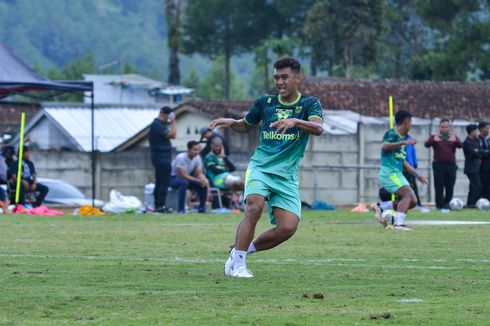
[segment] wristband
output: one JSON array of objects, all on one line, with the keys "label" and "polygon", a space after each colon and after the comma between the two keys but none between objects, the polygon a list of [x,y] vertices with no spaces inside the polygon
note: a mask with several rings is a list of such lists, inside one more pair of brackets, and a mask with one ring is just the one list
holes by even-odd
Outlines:
[{"label": "wristband", "polygon": [[413,175],[413,177],[415,177],[419,176],[419,175],[416,171]]}]

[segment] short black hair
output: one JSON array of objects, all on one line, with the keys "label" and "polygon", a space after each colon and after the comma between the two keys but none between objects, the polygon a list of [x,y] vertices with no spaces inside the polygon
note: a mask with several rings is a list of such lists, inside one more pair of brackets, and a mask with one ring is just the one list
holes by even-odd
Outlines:
[{"label": "short black hair", "polygon": [[281,69],[289,67],[291,71],[297,74],[301,73],[301,66],[300,62],[296,59],[291,57],[285,56],[278,59],[274,62],[274,69]]},{"label": "short black hair", "polygon": [[172,110],[170,107],[166,106],[162,107],[160,110],[160,114],[169,114],[173,111]]},{"label": "short black hair", "polygon": [[405,120],[411,118],[413,115],[409,112],[405,110],[399,110],[399,111],[395,113],[395,121],[396,125],[400,125],[404,123]]},{"label": "short black hair", "polygon": [[489,123],[485,121],[481,121],[480,123],[479,121],[478,128],[480,129],[484,128],[489,125]]},{"label": "short black hair", "polygon": [[443,119],[441,120],[440,121],[439,125],[440,125],[445,122],[447,122],[449,125],[450,123],[449,119]]},{"label": "short black hair", "polygon": [[193,141],[189,141],[187,144],[187,149],[189,150],[196,145],[199,145],[200,143],[196,141],[192,140]]}]

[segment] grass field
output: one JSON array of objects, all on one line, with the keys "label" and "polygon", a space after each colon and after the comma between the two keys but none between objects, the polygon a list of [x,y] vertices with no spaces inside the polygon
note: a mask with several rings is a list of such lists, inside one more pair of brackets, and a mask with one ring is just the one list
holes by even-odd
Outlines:
[{"label": "grass field", "polygon": [[[0,215],[0,325],[102,324],[223,325],[337,325],[369,324],[470,325],[490,323],[490,225],[416,226],[413,232],[386,231],[376,224],[371,214],[355,214],[347,211],[305,212],[298,233],[286,243],[276,249],[248,256],[248,265],[255,275],[254,279],[231,279],[223,276],[223,264],[226,258],[228,245],[233,241],[235,228],[242,215],[118,215],[102,217],[41,217]],[[490,221],[490,212],[466,210],[460,212],[423,214],[415,212],[408,216],[408,220],[429,220]],[[269,227],[265,215],[257,229],[262,230]]]}]

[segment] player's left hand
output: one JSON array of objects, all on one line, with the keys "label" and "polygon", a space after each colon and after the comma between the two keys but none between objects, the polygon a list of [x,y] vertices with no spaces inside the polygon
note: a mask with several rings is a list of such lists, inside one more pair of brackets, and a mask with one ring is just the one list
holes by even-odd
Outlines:
[{"label": "player's left hand", "polygon": [[284,133],[288,130],[294,127],[295,127],[297,119],[293,118],[289,118],[291,119],[285,119],[279,120],[270,124],[271,129],[272,128],[276,128],[277,133]]},{"label": "player's left hand", "polygon": [[416,178],[423,184],[424,184],[428,185],[429,183],[428,179],[424,176],[422,175],[418,175]]}]

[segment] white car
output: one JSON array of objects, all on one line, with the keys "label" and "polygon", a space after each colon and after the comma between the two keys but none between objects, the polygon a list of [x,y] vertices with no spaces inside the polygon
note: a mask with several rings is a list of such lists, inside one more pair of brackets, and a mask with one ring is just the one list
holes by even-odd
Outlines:
[{"label": "white car", "polygon": [[[49,192],[43,202],[43,204],[51,205],[70,206],[78,207],[84,205],[88,205],[92,206],[92,199],[86,198],[80,190],[74,186],[64,181],[57,179],[42,178],[38,178],[38,182],[45,185],[49,188]],[[95,199],[95,207],[102,207],[105,203],[101,200]]]}]

